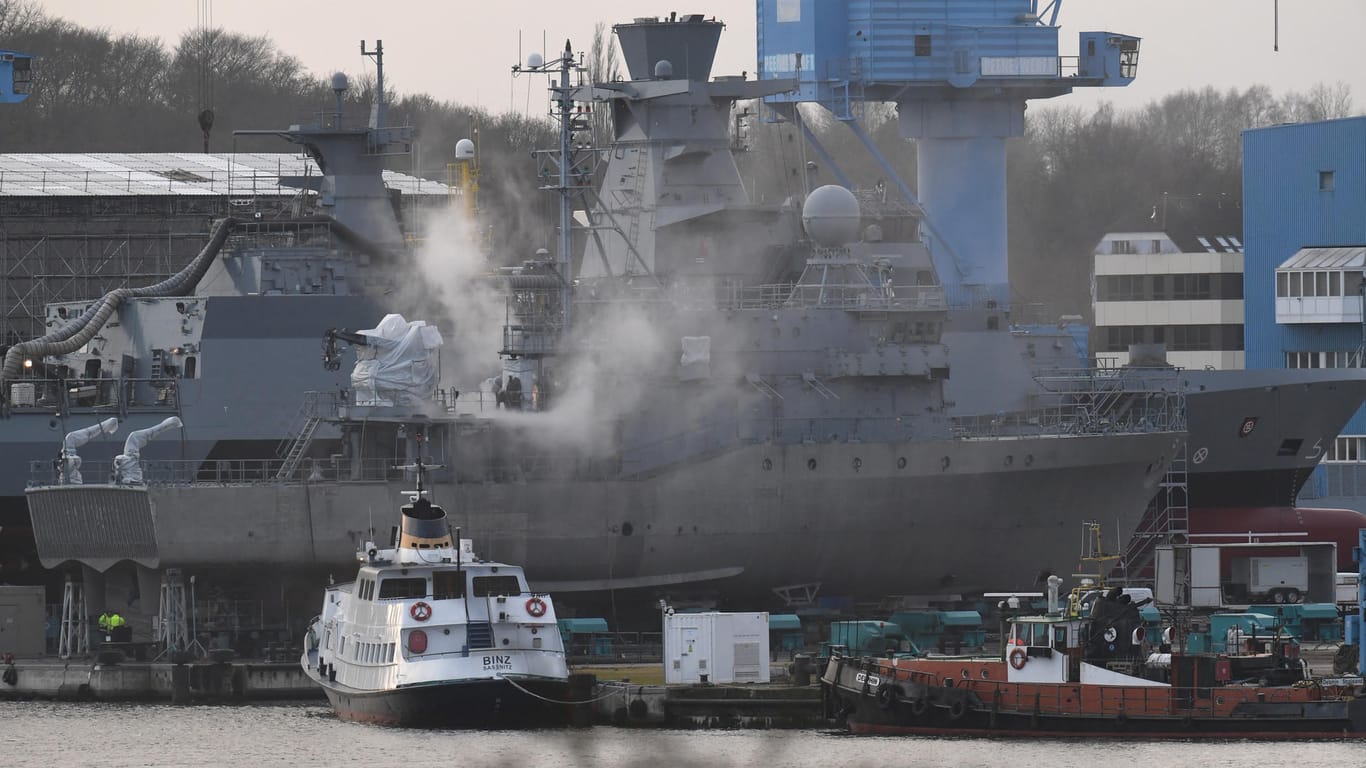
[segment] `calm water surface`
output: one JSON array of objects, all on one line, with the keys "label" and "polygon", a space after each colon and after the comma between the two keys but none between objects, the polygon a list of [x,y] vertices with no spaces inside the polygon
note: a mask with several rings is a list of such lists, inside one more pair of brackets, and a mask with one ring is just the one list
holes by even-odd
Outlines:
[{"label": "calm water surface", "polygon": [[807,731],[688,731],[632,730],[604,727],[580,731],[494,732],[410,731],[341,722],[322,704],[283,704],[244,707],[0,702],[0,765],[6,768],[84,766],[301,766],[305,767],[380,766],[463,768],[470,766],[650,766],[785,766],[817,768],[924,766],[1039,768],[1126,768],[1130,766],[1197,766],[1205,768],[1264,766],[1355,768],[1366,764],[1366,743],[1114,742],[858,737]]}]

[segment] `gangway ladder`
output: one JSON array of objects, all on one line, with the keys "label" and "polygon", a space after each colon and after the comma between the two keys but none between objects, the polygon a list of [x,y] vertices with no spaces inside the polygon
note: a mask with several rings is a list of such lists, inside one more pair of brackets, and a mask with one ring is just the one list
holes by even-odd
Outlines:
[{"label": "gangway ladder", "polygon": [[288,449],[284,454],[282,463],[275,479],[281,481],[289,479],[297,468],[304,454],[310,445],[314,434],[321,420],[316,403],[316,393],[308,393],[300,409],[300,415],[304,417],[304,421],[293,441],[288,444]]},{"label": "gangway ladder", "polygon": [[72,573],[67,573],[65,577],[59,639],[58,654],[61,659],[69,659],[73,656],[87,656],[90,650],[89,639],[90,629],[86,598],[83,581]]},{"label": "gangway ladder", "polygon": [[640,156],[641,150],[637,149],[637,162],[633,169],[633,177],[634,186],[631,197],[632,202],[635,209],[631,218],[627,235],[628,248],[633,249],[637,248],[640,226],[646,212],[646,208],[643,195],[646,182],[646,174],[641,166],[642,162]]},{"label": "gangway ladder", "polygon": [[161,656],[173,656],[187,650],[190,642],[184,583],[182,573],[179,569],[167,569],[162,577],[156,641],[164,647]]},{"label": "gangway ladder", "polygon": [[1158,488],[1158,492],[1150,502],[1142,520],[1126,548],[1123,562],[1126,577],[1140,576],[1153,565],[1158,545],[1172,541],[1174,537],[1189,537],[1189,503],[1187,447],[1184,440],[1176,452]]}]

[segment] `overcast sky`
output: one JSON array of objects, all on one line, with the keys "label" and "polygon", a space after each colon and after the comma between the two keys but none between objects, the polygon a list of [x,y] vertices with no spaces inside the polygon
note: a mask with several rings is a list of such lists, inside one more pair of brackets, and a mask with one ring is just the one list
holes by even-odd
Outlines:
[{"label": "overcast sky", "polygon": [[[596,22],[618,23],[637,16],[700,12],[726,22],[715,74],[734,74],[755,69],[755,4],[749,0],[526,0],[405,0],[388,4],[371,0],[217,0],[212,6],[214,25],[246,34],[271,36],[278,45],[321,76],[339,70],[357,75],[369,66],[359,55],[359,40],[385,40],[387,78],[400,93],[426,92],[439,99],[478,104],[494,112],[544,108],[544,81],[512,80],[508,71],[517,60],[519,32],[524,53],[541,48],[543,36],[556,51],[566,38],[586,50]],[[1350,84],[1357,111],[1366,111],[1366,66],[1361,53],[1366,34],[1366,0],[1288,0],[1280,4],[1280,52],[1273,51],[1274,0],[1065,0],[1060,17],[1064,55],[1076,54],[1076,33],[1092,29],[1118,32],[1143,37],[1138,80],[1125,89],[1093,89],[1097,94],[1068,96],[1056,101],[1088,105],[1103,97],[1128,107],[1183,88],[1211,85],[1221,88],[1266,84],[1278,93],[1307,89],[1318,82]],[[202,0],[40,0],[49,13],[89,26],[162,38],[169,46],[194,25]]]}]

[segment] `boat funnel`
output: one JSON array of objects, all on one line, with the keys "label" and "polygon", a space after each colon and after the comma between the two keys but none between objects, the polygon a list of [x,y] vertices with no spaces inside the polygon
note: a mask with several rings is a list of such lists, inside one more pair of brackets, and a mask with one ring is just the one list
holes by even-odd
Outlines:
[{"label": "boat funnel", "polygon": [[1061,610],[1059,602],[1059,592],[1062,579],[1056,575],[1050,575],[1047,581],[1048,611],[1049,615],[1055,615],[1059,614]]},{"label": "boat funnel", "polygon": [[451,535],[445,511],[439,506],[433,504],[424,496],[402,507],[402,520],[398,545],[400,549],[436,549],[453,547]]},{"label": "boat funnel", "polygon": [[165,431],[182,427],[182,422],[178,417],[172,416],[152,427],[130,433],[126,441],[123,453],[115,457],[114,467],[115,473],[115,483],[120,484],[140,484],[144,483],[140,459],[140,450],[153,439]]},{"label": "boat funnel", "polygon": [[83,484],[83,479],[79,470],[82,461],[75,451],[79,448],[102,434],[112,434],[118,429],[118,420],[111,417],[91,426],[68,433],[64,438],[60,465],[61,471],[61,482],[65,484]]}]

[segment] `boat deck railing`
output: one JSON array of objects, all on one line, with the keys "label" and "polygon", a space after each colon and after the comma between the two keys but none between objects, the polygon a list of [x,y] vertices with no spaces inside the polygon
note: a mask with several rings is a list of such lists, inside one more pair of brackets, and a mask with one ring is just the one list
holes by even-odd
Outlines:
[{"label": "boat deck railing", "polygon": [[12,413],[80,414],[112,415],[122,417],[132,413],[179,413],[179,383],[174,377],[149,378],[47,379],[21,378],[6,382],[6,407]]},{"label": "boat deck railing", "polygon": [[879,661],[861,661],[847,658],[848,663],[859,669],[876,675],[883,681],[924,685],[929,688],[951,687],[972,692],[985,704],[1004,711],[1031,712],[1047,715],[1059,714],[1083,716],[1205,716],[1226,715],[1233,705],[1242,701],[1281,703],[1299,703],[1327,698],[1322,688],[1310,683],[1305,687],[1280,686],[1267,688],[1254,688],[1235,685],[1196,687],[1164,686],[1091,686],[1086,696],[1078,696],[1078,685],[1023,684],[973,677],[971,669],[983,669],[980,663],[965,664],[958,677],[922,670],[912,670]]}]

